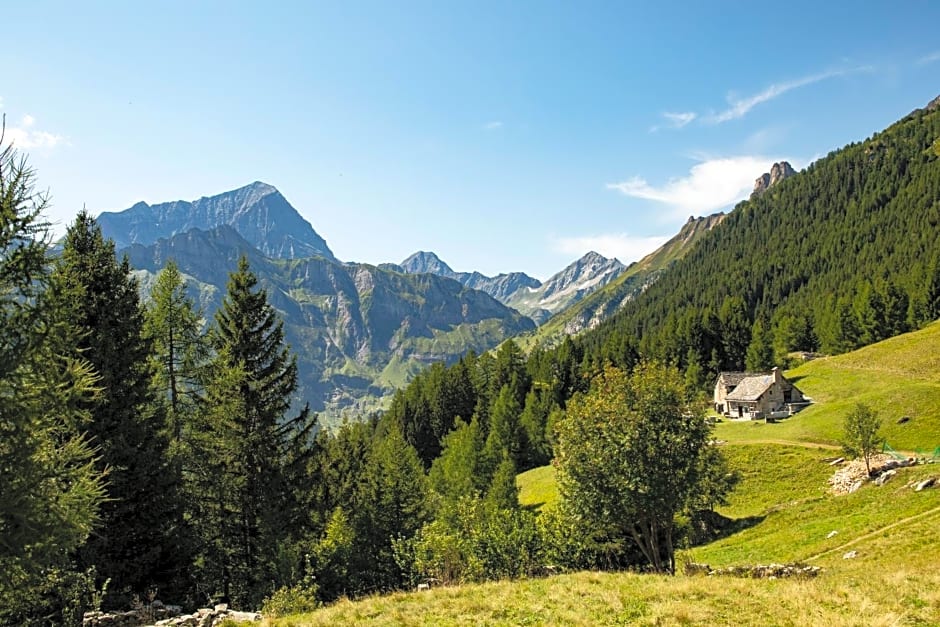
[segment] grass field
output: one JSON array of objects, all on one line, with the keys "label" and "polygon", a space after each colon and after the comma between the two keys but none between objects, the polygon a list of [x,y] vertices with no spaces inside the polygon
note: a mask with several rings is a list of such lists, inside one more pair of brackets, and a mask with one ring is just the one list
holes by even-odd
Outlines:
[{"label": "grass field", "polygon": [[[692,561],[718,566],[800,561],[823,567],[819,577],[807,580],[765,580],[686,576],[666,577],[620,573],[571,573],[548,578],[434,589],[428,592],[402,593],[341,602],[311,614],[267,621],[267,625],[292,626],[355,624],[396,625],[940,625],[940,549],[936,542],[940,521],[940,488],[914,492],[910,482],[940,474],[940,463],[908,468],[881,488],[869,483],[851,495],[832,496],[825,481],[835,469],[823,461],[835,455],[845,413],[859,400],[881,412],[888,441],[897,450],[930,451],[940,444],[940,323],[847,355],[813,361],[787,373],[817,404],[781,423],[722,422],[715,429],[731,465],[741,473],[741,482],[719,513],[738,522],[739,531],[709,544],[679,551],[679,562]],[[548,465],[518,475],[521,504],[537,509],[558,499],[554,468]],[[900,426],[895,420],[904,414],[912,419]],[[856,551],[856,558],[844,559],[848,551]]]}]

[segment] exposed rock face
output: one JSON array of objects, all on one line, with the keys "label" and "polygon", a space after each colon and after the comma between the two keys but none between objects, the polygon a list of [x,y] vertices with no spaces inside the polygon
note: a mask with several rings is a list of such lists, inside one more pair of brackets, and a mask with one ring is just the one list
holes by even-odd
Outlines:
[{"label": "exposed rock face", "polygon": [[765,173],[758,177],[755,181],[754,189],[751,195],[751,199],[755,198],[783,180],[797,173],[787,161],[774,163],[769,173]]},{"label": "exposed rock face", "polygon": [[588,253],[551,277],[538,287],[521,289],[512,294],[506,302],[519,311],[531,317],[541,324],[551,316],[580,301],[588,295],[613,281],[625,271],[626,267],[618,259],[609,259],[593,251]]},{"label": "exposed rock face", "polygon": [[940,96],[938,96],[926,105],[926,109],[928,112],[940,109]]},{"label": "exposed rock face", "polygon": [[296,258],[319,256],[334,260],[334,256],[324,240],[284,197],[272,186],[259,181],[247,186],[211,197],[204,197],[192,202],[178,201],[149,205],[143,201],[122,212],[102,212],[97,219],[105,236],[114,239],[117,249],[135,244],[152,245],[162,238],[168,238],[195,228],[207,230],[226,225],[235,229],[247,242],[271,258]]}]

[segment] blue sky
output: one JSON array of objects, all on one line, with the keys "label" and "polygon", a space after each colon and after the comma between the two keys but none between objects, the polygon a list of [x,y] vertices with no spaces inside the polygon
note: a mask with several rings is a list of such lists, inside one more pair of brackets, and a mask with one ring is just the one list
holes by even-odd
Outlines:
[{"label": "blue sky", "polygon": [[54,203],[50,215],[62,228],[83,205],[93,213],[127,208],[137,201],[193,200],[260,180],[276,185],[344,261],[397,262],[416,250],[434,250],[456,270],[478,270],[488,274],[520,270],[543,279],[590,249],[631,262],[674,234],[686,218],[732,207],[774,160],[787,159],[798,169],[844,144],[864,139],[940,94],[940,2],[771,3],[483,2],[46,2],[36,0],[4,6],[0,64],[0,113],[6,114],[7,134],[26,153]]}]

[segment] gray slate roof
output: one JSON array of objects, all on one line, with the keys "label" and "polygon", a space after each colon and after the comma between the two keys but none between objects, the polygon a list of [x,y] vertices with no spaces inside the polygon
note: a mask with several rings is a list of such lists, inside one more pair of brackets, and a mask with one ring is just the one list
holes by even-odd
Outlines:
[{"label": "gray slate roof", "polygon": [[746,378],[761,376],[761,373],[753,372],[726,371],[719,373],[718,383],[719,383],[725,386],[733,388]]},{"label": "gray slate roof", "polygon": [[766,391],[771,387],[774,381],[774,375],[768,375],[748,376],[742,379],[732,392],[727,395],[726,400],[733,401],[755,401]]}]

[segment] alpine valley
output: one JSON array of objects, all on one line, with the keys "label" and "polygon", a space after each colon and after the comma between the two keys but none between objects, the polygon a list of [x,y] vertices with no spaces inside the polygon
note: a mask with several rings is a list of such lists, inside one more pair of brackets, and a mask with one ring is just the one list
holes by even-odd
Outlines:
[{"label": "alpine valley", "polygon": [[[221,303],[229,274],[244,254],[284,321],[287,340],[298,357],[299,387],[296,400],[310,402],[311,409],[321,413],[321,424],[336,424],[345,415],[359,416],[386,407],[391,394],[432,362],[452,363],[468,351],[487,352],[509,337],[534,333],[538,326],[624,276],[638,274],[649,282],[691,240],[681,234],[663,248],[674,252],[653,263],[648,259],[629,267],[591,251],[544,282],[518,272],[489,277],[476,272],[455,272],[432,252],[418,252],[398,264],[347,263],[336,259],[326,242],[274,186],[256,181],[245,187],[191,202],[179,201],[150,205],[140,202],[125,211],[101,213],[97,219],[105,236],[114,240],[120,255],[127,254],[145,298],[159,272],[170,259],[177,263],[192,294],[208,320]],[[600,300],[595,320],[615,310],[621,300],[616,293]]]}]

